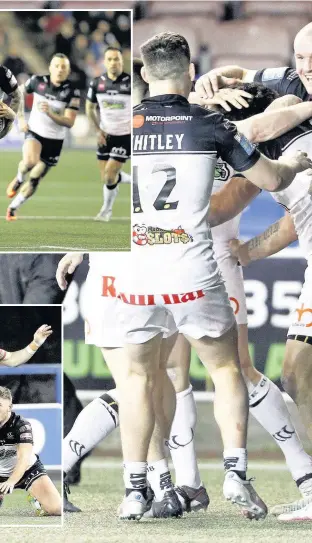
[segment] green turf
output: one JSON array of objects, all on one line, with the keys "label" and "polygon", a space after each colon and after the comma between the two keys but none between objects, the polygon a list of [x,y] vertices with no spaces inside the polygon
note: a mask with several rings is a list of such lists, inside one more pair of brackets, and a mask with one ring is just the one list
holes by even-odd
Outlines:
[{"label": "green turf", "polygon": [[[36,516],[35,511],[27,499],[27,492],[22,490],[14,490],[12,494],[5,496],[3,504],[0,510],[0,533],[5,530],[2,526],[11,525],[23,525],[36,526],[40,525],[51,526],[61,526],[62,522],[61,517],[52,517],[46,516],[40,517]],[[60,492],[60,484],[55,484]],[[1,541],[6,541],[2,537],[0,534]]]},{"label": "green turf", "polygon": [[[102,189],[95,155],[95,151],[64,150],[61,156],[59,164],[48,173],[46,178],[42,181],[35,195],[21,207],[17,214],[18,220],[13,222],[4,221],[7,206],[9,202],[5,195],[7,185],[15,176],[18,163],[21,158],[21,152],[1,151],[0,200],[1,204],[0,219],[2,223],[2,235],[0,239],[0,251],[37,251],[60,252],[73,249],[92,250],[128,250],[130,246],[130,185],[121,185],[118,196],[115,202],[112,221],[108,223],[99,223],[93,221],[94,216],[98,213],[102,204]],[[125,164],[125,171],[130,172],[130,163]]]},{"label": "green turf", "polygon": [[[264,521],[250,522],[240,515],[237,507],[224,501],[222,494],[223,473],[219,470],[203,470],[202,475],[210,495],[211,503],[207,512],[187,514],[181,519],[167,520],[146,520],[138,522],[119,521],[115,515],[123,493],[121,470],[100,468],[96,469],[84,468],[82,482],[79,487],[73,487],[70,499],[84,510],[81,514],[65,514],[64,527],[59,531],[45,530],[43,539],[42,533],[37,530],[30,535],[30,531],[24,531],[22,541],[28,543],[42,543],[40,542],[67,543],[73,541],[80,543],[106,542],[113,543],[198,543],[293,543],[298,540],[302,543],[310,543],[312,539],[312,523],[298,523],[282,524],[273,517],[268,517]],[[250,475],[256,475],[256,488],[269,506],[299,498],[298,493],[287,471],[272,471],[266,470],[254,471],[250,469]],[[8,542],[13,543],[21,540],[16,538],[11,530],[1,530],[1,534],[6,537]]]}]

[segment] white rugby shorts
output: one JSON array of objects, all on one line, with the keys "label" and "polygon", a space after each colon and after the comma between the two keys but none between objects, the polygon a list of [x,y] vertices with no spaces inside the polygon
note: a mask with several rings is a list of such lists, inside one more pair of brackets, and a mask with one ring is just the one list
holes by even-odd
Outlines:
[{"label": "white rugby shorts", "polygon": [[220,281],[217,285],[206,290],[201,290],[179,294],[145,295],[131,295],[121,294],[118,310],[119,318],[125,342],[137,344],[144,343],[160,333],[165,337],[169,337],[177,331],[197,339],[207,336],[214,338],[218,338],[228,331],[235,323],[235,317],[226,292],[224,284]]}]

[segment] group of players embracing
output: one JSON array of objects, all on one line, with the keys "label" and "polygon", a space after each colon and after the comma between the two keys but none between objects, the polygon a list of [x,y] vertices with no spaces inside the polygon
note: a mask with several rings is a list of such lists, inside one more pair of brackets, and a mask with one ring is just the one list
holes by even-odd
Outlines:
[{"label": "group of players embracing", "polygon": [[[120,425],[124,467],[125,494],[119,509],[120,519],[139,519],[143,517],[179,517],[185,512],[208,508],[209,498],[198,471],[194,441],[196,406],[189,380],[190,348],[194,348],[211,377],[215,387],[214,414],[222,436],[225,477],[223,489],[224,497],[239,506],[244,516],[251,519],[264,518],[269,510],[247,477],[247,426],[249,411],[270,434],[284,454],[287,466],[302,497],[293,503],[274,506],[271,512],[283,521],[312,521],[312,459],[304,450],[279,388],[252,366],[248,350],[247,314],[241,266],[279,251],[297,238],[307,261],[305,279],[297,309],[290,318],[282,377],[283,387],[297,405],[308,436],[312,442],[312,332],[311,319],[312,295],[312,197],[311,182],[312,128],[309,120],[312,115],[312,22],[299,32],[295,40],[296,70],[287,67],[253,71],[234,66],[219,68],[199,78],[194,89],[195,74],[188,45],[184,37],[173,33],[163,33],[153,37],[141,46],[142,61],[135,61],[134,70],[133,175],[133,246],[130,254],[90,254],[90,269],[87,280],[89,308],[87,312],[86,341],[100,347],[115,380],[116,389],[106,392],[83,410],[64,442],[65,473],[84,454]],[[286,210],[285,216],[261,235],[245,243],[237,241],[241,212],[261,190],[267,190]],[[69,252],[58,265],[57,278],[61,288],[66,289],[66,273],[73,273],[83,256]],[[176,478],[174,486],[168,466],[168,448],[174,465]],[[291,437],[282,441],[278,437],[282,429]],[[70,512],[78,509],[66,500],[65,507]]]}]

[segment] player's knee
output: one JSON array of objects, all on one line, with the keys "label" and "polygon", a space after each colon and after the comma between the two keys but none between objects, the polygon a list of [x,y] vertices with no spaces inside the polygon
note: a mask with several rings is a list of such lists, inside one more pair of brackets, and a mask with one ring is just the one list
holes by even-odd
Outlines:
[{"label": "player's knee", "polygon": [[21,191],[23,195],[27,198],[31,197],[33,195],[37,188],[39,183],[39,179],[31,178],[30,178],[28,182],[23,186]]},{"label": "player's knee", "polygon": [[23,162],[28,171],[33,168],[34,168],[38,161],[37,157],[31,155],[24,158]]},{"label": "player's knee", "polygon": [[296,402],[297,394],[297,381],[296,377],[295,372],[290,369],[288,369],[284,368],[282,372],[281,379],[281,383],[286,393]]},{"label": "player's knee", "polygon": [[61,516],[62,512],[62,508],[61,503],[57,504],[48,504],[44,506],[44,510],[46,514],[46,515],[53,516]]}]

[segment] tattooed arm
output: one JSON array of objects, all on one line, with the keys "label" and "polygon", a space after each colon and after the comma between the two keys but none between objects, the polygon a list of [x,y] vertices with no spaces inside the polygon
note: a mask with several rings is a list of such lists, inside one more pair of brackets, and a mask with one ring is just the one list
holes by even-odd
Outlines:
[{"label": "tattooed arm", "polygon": [[232,255],[236,257],[243,266],[247,265],[252,261],[256,261],[276,253],[288,246],[289,244],[298,239],[292,218],[288,212],[280,220],[273,224],[261,234],[242,244],[239,240],[230,240],[230,247]]}]

